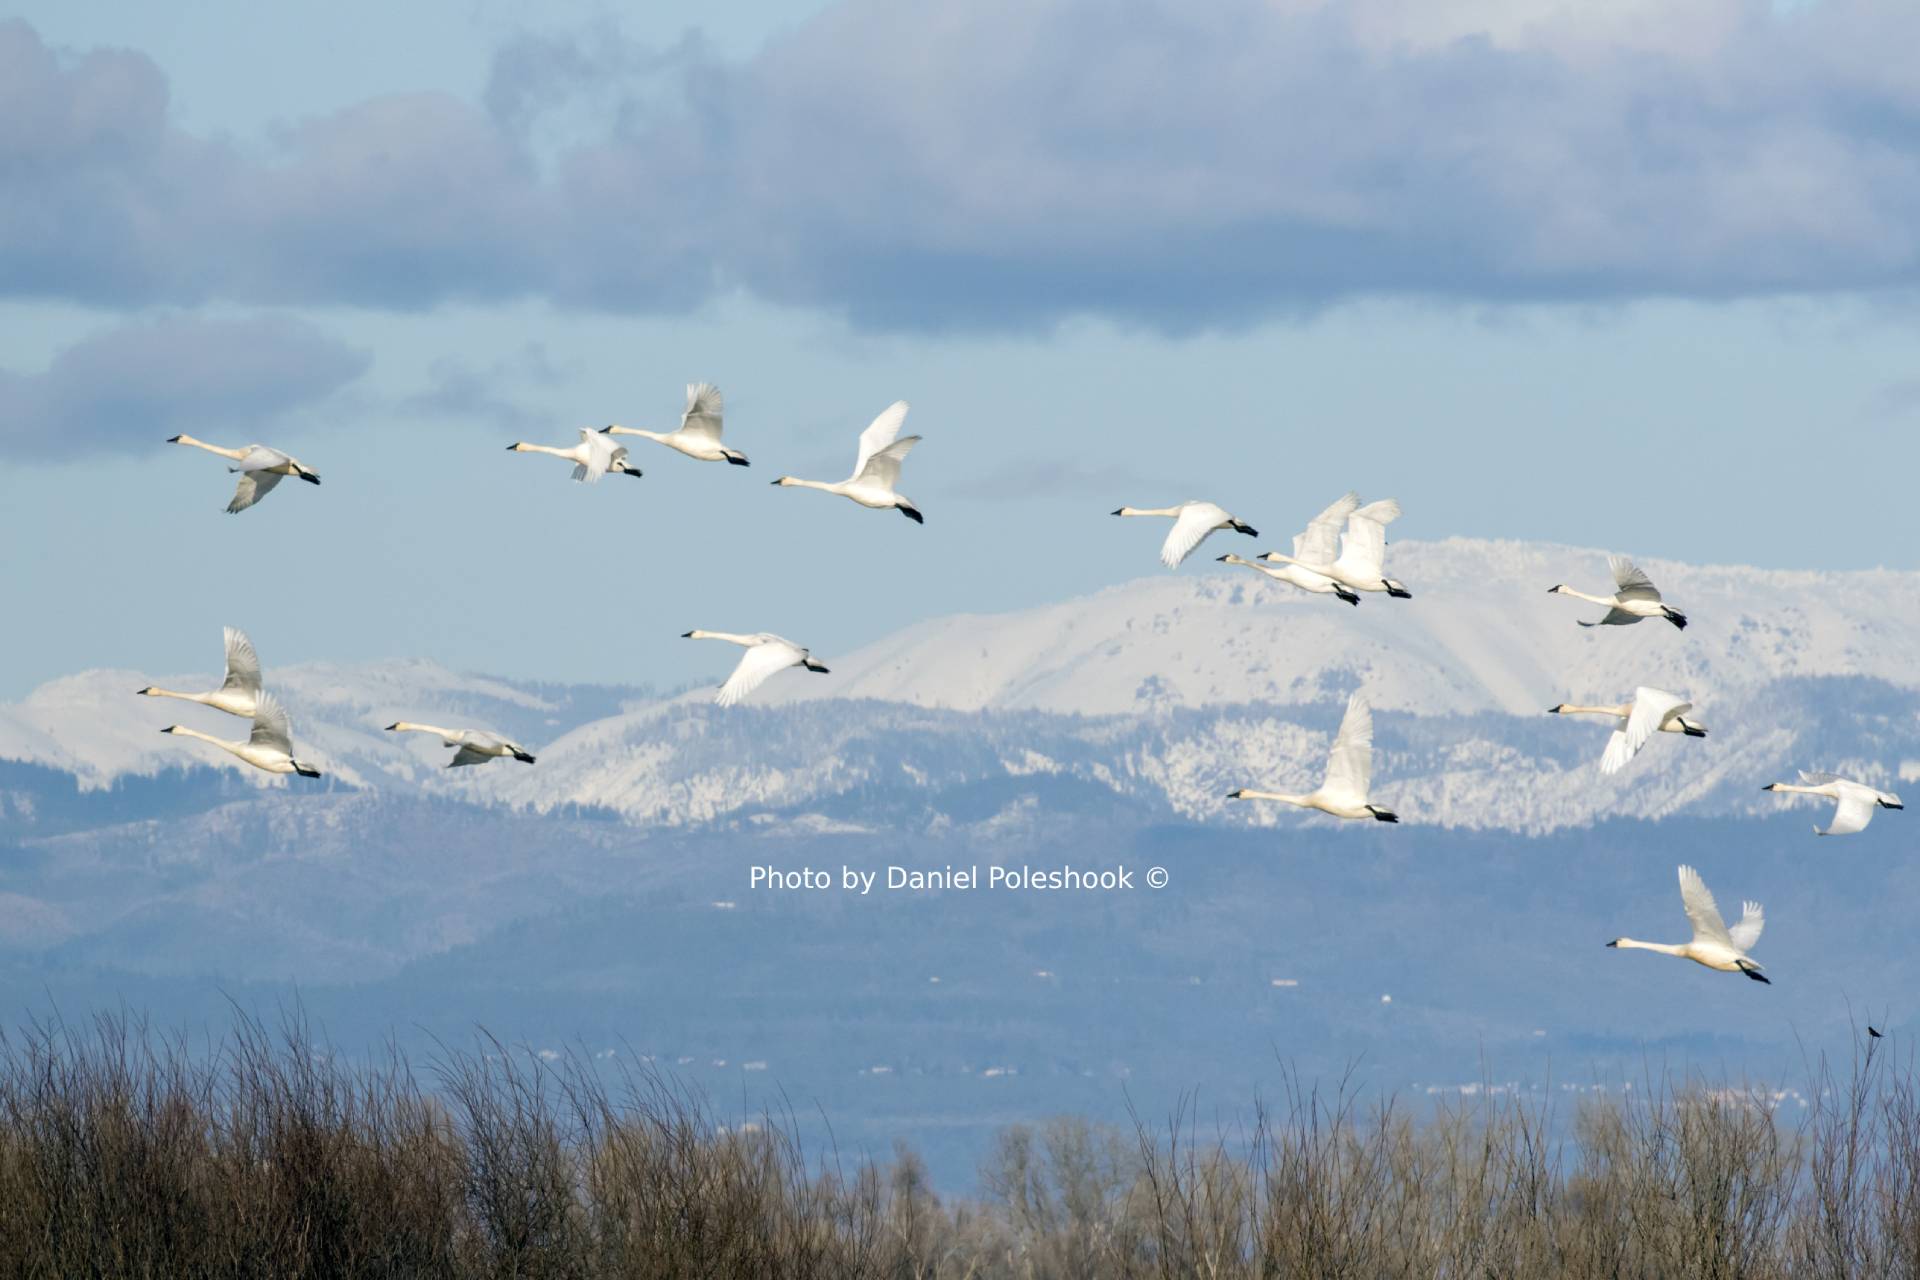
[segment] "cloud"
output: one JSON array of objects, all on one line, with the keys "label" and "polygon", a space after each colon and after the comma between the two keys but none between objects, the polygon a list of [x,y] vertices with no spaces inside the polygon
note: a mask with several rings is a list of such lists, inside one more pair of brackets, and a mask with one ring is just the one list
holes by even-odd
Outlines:
[{"label": "cloud", "polygon": [[370,364],[369,354],[338,343],[303,321],[275,315],[226,320],[175,315],[118,327],[62,350],[43,373],[27,374],[0,371],[0,454],[20,461],[146,449],[176,432],[252,428],[289,410],[316,402],[359,376]]},{"label": "cloud", "polygon": [[573,38],[525,37],[502,50],[479,106],[432,93],[381,98],[286,131],[262,155],[187,134],[167,123],[165,77],[137,53],[54,54],[24,23],[0,24],[0,294],[110,300],[341,302],[397,309],[523,296],[618,312],[686,309],[733,288],[883,328],[1040,328],[1079,314],[1181,331],[1304,313],[1358,296],[1409,296],[1491,303],[1911,290],[1920,274],[1920,85],[1888,51],[1920,45],[1920,9],[1903,0],[1831,0],[1785,8],[1760,0],[1538,0],[1225,0],[985,0],[943,8],[841,0],[740,62],[717,59],[696,39],[663,50],[632,44],[602,25]]}]

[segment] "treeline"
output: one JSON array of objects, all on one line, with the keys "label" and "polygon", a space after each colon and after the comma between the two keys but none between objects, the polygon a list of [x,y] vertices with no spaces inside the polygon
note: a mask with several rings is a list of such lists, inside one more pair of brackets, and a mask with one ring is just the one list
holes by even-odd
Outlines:
[{"label": "treeline", "polygon": [[242,1017],[224,1043],[196,1052],[125,1017],[103,1016],[81,1030],[36,1023],[0,1040],[0,1276],[266,1277],[1041,1277],[1920,1276],[1920,1105],[1911,1071],[1866,1048],[1838,1073],[1817,1065],[1790,1115],[1750,1091],[1660,1084],[1584,1098],[1562,1117],[1541,1099],[1488,1093],[1413,1116],[1390,1100],[1367,1104],[1343,1086],[1323,1095],[1282,1074],[1279,1106],[1251,1109],[1244,1130],[1202,1131],[1187,1113],[1119,1132],[1067,1119],[1001,1133],[972,1200],[942,1199],[907,1148],[879,1161],[802,1151],[791,1116],[725,1125],[701,1098],[662,1076],[634,1072],[610,1080],[598,1063],[544,1060],[487,1042],[415,1070],[396,1053],[372,1067],[337,1060],[295,1020],[275,1028]]}]

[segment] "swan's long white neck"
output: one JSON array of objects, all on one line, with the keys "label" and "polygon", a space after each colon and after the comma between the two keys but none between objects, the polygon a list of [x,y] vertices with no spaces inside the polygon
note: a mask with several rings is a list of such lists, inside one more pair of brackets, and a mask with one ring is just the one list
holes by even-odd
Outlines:
[{"label": "swan's long white neck", "polygon": [[1832,784],[1824,784],[1817,786],[1812,786],[1781,783],[1775,783],[1768,789],[1775,792],[1807,794],[1831,798],[1832,793],[1830,789]]},{"label": "swan's long white neck", "polygon": [[173,691],[154,686],[150,686],[140,692],[147,696],[156,696],[172,698],[194,702],[203,705],[210,705],[214,696],[211,692],[201,693],[189,693]]},{"label": "swan's long white neck", "polygon": [[1238,793],[1238,798],[1282,802],[1301,807],[1314,807],[1309,796],[1285,793],[1270,792],[1243,788]]},{"label": "swan's long white neck", "polygon": [[1561,585],[1558,589],[1558,593],[1567,595],[1596,604],[1610,607],[1618,603],[1615,596],[1598,596],[1589,594],[1567,586]]},{"label": "swan's long white neck", "polygon": [[1690,958],[1684,945],[1666,944],[1640,941],[1623,937],[1615,940],[1612,945],[1624,949],[1644,949],[1672,956]]},{"label": "swan's long white neck", "polygon": [[557,447],[522,442],[518,442],[513,447],[514,451],[543,453],[575,461],[579,461],[580,446],[565,449]]},{"label": "swan's long white neck", "polygon": [[461,736],[459,731],[421,723],[400,721],[390,726],[390,731],[412,731],[429,733],[437,735],[444,739],[451,740]]},{"label": "swan's long white neck", "polygon": [[185,726],[171,726],[169,733],[195,738],[212,744],[237,755],[245,744],[216,737]]},{"label": "swan's long white neck", "polygon": [[1613,718],[1626,718],[1632,710],[1629,705],[1609,706],[1589,706],[1573,704],[1561,704],[1557,709],[1558,714],[1580,714],[1601,715]]},{"label": "swan's long white neck", "polygon": [[246,456],[244,450],[225,448],[211,444],[185,434],[181,434],[173,438],[172,443],[196,447],[236,461]]},{"label": "swan's long white neck", "polygon": [[1181,508],[1177,507],[1157,509],[1146,509],[1124,506],[1113,513],[1119,516],[1133,517],[1138,516],[1177,517],[1181,514]]},{"label": "swan's long white neck", "polygon": [[847,482],[824,482],[783,476],[773,483],[788,487],[803,487],[838,494],[844,493]]},{"label": "swan's long white neck", "polygon": [[664,441],[668,433],[664,433],[643,429],[631,428],[619,425],[611,425],[608,430],[608,434],[634,436],[658,442]]},{"label": "swan's long white neck", "polygon": [[751,648],[759,643],[756,636],[700,630],[696,629],[688,633],[688,638],[720,640]]}]

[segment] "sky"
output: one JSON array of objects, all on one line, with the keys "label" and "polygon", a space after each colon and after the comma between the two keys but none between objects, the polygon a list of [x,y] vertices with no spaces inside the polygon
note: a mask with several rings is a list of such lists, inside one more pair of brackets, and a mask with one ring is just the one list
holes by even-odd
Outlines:
[{"label": "sky", "polygon": [[[0,22],[0,584],[8,603],[0,699],[85,667],[213,674],[222,624],[249,629],[268,663],[413,657],[519,678],[676,686],[711,672],[684,630],[776,631],[831,657],[921,618],[1052,602],[1154,572],[1161,528],[1108,518],[1113,507],[1214,499],[1278,545],[1345,489],[1402,501],[1394,538],[1515,537],[1676,559],[1799,568],[1920,567],[1911,514],[1920,422],[1920,85],[1888,51],[1920,43],[1920,9],[1897,1],[1268,0],[1194,7],[1165,0],[993,0],[933,7],[882,3],[551,5],[532,11],[491,1],[325,5],[21,5]],[[571,444],[582,425],[672,426],[688,381],[716,381],[749,469],[700,464],[636,439],[643,480],[572,485],[561,462],[502,452],[514,439]],[[926,525],[767,481],[845,476],[860,428],[902,397],[921,443],[900,481]],[[230,517],[221,460],[162,442],[176,433],[285,448],[323,476]],[[1229,572],[1199,556],[1180,573]]]}]

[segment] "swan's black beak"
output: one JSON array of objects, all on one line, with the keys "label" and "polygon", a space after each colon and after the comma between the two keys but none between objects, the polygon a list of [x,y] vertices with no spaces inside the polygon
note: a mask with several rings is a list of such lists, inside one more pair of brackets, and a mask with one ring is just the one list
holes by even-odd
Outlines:
[{"label": "swan's black beak", "polygon": [[692,638],[694,632],[690,631],[686,633],[682,633],[681,638]]},{"label": "swan's black beak", "polygon": [[1618,944],[1618,940],[1617,939],[1604,944],[1608,948],[1616,948]]},{"label": "swan's black beak", "polygon": [[1229,555],[1224,554],[1215,558],[1219,562],[1225,562],[1229,560]]},{"label": "swan's black beak", "polygon": [[177,435],[168,438],[166,442],[169,443],[179,443],[183,437],[177,434]]},{"label": "swan's black beak", "polygon": [[397,722],[384,727],[386,731],[395,731],[399,730],[399,723]]},{"label": "swan's black beak", "polygon": [[1564,704],[1558,704],[1547,709],[1547,713],[1552,714],[1558,714],[1562,712]]},{"label": "swan's black beak", "polygon": [[1114,516],[1118,516],[1122,515],[1122,509],[1117,509],[1109,514]]},{"label": "swan's black beak", "polygon": [[506,451],[517,451],[517,443],[506,446]]}]

